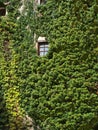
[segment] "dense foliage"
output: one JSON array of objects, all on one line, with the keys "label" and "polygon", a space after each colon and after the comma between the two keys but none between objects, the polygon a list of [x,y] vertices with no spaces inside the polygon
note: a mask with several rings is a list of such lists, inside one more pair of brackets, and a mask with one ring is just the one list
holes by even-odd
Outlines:
[{"label": "dense foliage", "polygon": [[[0,78],[0,111],[3,113],[0,113],[0,129],[17,130],[25,129],[20,122],[22,123],[24,112],[34,119],[36,123],[35,128],[36,130],[38,126],[36,124],[43,130],[93,130],[95,126],[98,122],[98,42],[98,0],[59,0],[58,2],[55,0],[49,0],[44,4],[38,6],[36,12],[33,8],[33,1],[29,2],[25,1],[25,10],[20,16],[18,8],[20,6],[17,0],[16,1],[12,0],[11,4],[8,6],[9,14],[9,18],[1,18],[0,25],[0,31],[3,33],[0,36]],[[46,56],[42,57],[36,56],[33,41],[34,32],[39,36],[45,36],[50,44],[49,52]],[[17,107],[18,113],[16,110]],[[22,120],[16,119],[18,118]]]},{"label": "dense foliage", "polygon": [[86,129],[92,130],[98,121],[98,95],[97,97],[98,89],[98,42],[97,44],[98,38],[98,22],[97,24],[98,18],[97,12],[98,8],[98,0],[93,0],[89,1],[87,0],[83,1],[79,0],[61,1],[58,2],[54,0],[53,1],[49,0],[45,5],[38,6],[38,12],[36,12],[36,33],[39,37],[41,35],[46,36],[50,44],[50,49],[48,55],[45,57],[34,59],[34,62],[32,66],[32,72],[28,76],[26,82],[25,80],[26,89],[23,88],[22,91],[24,91],[24,95],[22,95],[22,101],[23,105],[28,112],[31,117],[34,118],[43,130],[49,129],[50,130],[59,130],[57,129],[64,130],[64,129],[71,130],[83,130],[81,129],[88,130]]},{"label": "dense foliage", "polygon": [[[27,21],[23,22],[24,18],[21,14],[20,16],[19,13],[18,9],[20,8],[19,1],[14,1],[14,0],[10,2],[10,3],[6,8],[8,12],[8,15],[6,16],[1,16],[0,19],[0,33],[1,31],[0,38],[0,98],[1,100],[0,105],[0,130],[23,130],[27,129],[26,126],[26,121],[25,117],[26,113],[21,107],[20,103],[21,99],[20,92],[19,79],[18,74],[17,74],[19,69],[18,68],[19,64],[24,58],[26,56],[25,60],[26,58],[27,60],[27,52],[31,50],[32,48],[31,53],[34,53],[33,45],[31,44],[32,38],[30,35],[30,31],[32,32],[32,30],[28,31],[26,28],[29,22],[27,17],[24,19],[27,19]],[[30,12],[28,11],[27,13],[29,14]],[[7,2],[9,1],[5,1],[3,2]],[[31,56],[30,54],[29,52],[29,56]],[[24,27],[24,31],[23,29]],[[28,46],[27,44],[28,42]]]}]

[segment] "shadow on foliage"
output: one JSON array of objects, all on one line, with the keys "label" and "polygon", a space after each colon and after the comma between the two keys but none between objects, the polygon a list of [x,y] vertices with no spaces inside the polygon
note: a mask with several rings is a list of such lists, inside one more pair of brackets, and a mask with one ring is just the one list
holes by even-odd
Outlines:
[{"label": "shadow on foliage", "polygon": [[0,130],[9,130],[8,121],[8,114],[6,109],[6,105],[4,99],[4,91],[1,85],[0,88]]},{"label": "shadow on foliage", "polygon": [[94,128],[93,130],[98,130],[98,123],[97,123]]}]

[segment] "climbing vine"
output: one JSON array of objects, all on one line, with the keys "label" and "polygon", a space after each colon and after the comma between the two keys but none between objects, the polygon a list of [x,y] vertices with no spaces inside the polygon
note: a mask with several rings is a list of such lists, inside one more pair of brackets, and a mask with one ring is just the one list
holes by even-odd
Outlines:
[{"label": "climbing vine", "polygon": [[[28,25],[28,21],[23,21],[22,15],[19,15],[19,11],[18,10],[20,7],[19,3],[16,2],[18,1],[11,1],[7,7],[6,8],[8,12],[8,15],[6,16],[1,16],[0,19],[0,33],[1,31],[0,40],[0,64],[0,89],[1,97],[0,95],[1,100],[0,107],[0,128],[1,130],[5,129],[12,130],[20,130],[25,129],[27,130],[29,126],[32,127],[32,120],[30,120],[27,114],[23,108],[21,106],[21,97],[19,81],[19,76],[18,74],[19,68],[18,68],[21,63],[22,60],[25,56],[25,60],[28,57],[30,57],[30,52],[28,56],[27,55],[27,48],[29,51],[29,48],[27,46],[27,41],[29,45],[30,44],[32,40],[31,41],[30,33],[31,29],[30,31],[26,29],[27,25]],[[32,52],[34,52],[34,49],[32,49]],[[33,48],[33,45],[30,45],[30,47],[32,46]],[[21,23],[25,22],[24,23],[24,24]],[[28,35],[26,34],[27,32],[28,34]],[[18,19],[19,16],[19,21]],[[23,29],[24,27],[24,31]]]},{"label": "climbing vine", "polygon": [[[69,130],[80,130],[84,129],[85,130],[89,129],[90,130],[94,129],[95,125],[98,121],[97,119],[98,117],[97,107],[98,105],[98,73],[98,47],[97,40],[98,42],[97,26],[97,22],[98,18],[97,14],[97,10],[98,0],[87,1],[89,0],[81,1],[72,0],[68,1],[54,1],[48,0],[45,4],[38,6],[36,14],[36,21],[35,25],[36,29],[36,34],[39,36],[45,36],[50,44],[50,48],[47,56],[43,57],[36,58],[36,60],[32,58],[33,59],[31,72],[28,76],[24,84],[26,85],[26,89],[21,87],[24,92],[24,95],[22,95],[22,104],[31,117],[34,118],[43,130],[49,129],[62,130],[66,129]],[[31,105],[24,105],[29,104]]]},{"label": "climbing vine", "polygon": [[[49,0],[44,4],[38,5],[36,11],[34,8],[34,1],[24,1],[25,8],[23,12],[19,12],[22,2],[12,0],[11,3],[7,7],[9,13],[7,17],[0,17],[0,32],[3,32],[0,36],[0,100],[1,98],[0,107],[0,129],[17,130],[28,129],[28,126],[32,125],[32,124],[28,123],[24,123],[26,120],[25,115],[29,115],[35,122],[33,121],[33,128],[37,129],[48,130],[84,130],[93,130],[98,122],[98,42],[98,17],[97,13],[98,9],[98,0],[77,0],[66,0],[68,1],[60,0],[59,1],[53,0]],[[34,34],[36,34],[36,39],[40,36],[45,36],[49,43],[49,51],[46,56],[42,57],[37,56],[34,43]]]}]

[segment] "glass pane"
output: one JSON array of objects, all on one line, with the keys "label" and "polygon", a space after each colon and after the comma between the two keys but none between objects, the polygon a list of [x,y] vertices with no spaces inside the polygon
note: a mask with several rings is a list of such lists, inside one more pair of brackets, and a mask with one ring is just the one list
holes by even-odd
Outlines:
[{"label": "glass pane", "polygon": [[46,44],[45,43],[45,47],[48,47],[50,45]]},{"label": "glass pane", "polygon": [[40,47],[44,47],[45,45],[44,44],[40,44]]},{"label": "glass pane", "polygon": [[44,54],[44,52],[40,52],[40,56],[43,56]]},{"label": "glass pane", "polygon": [[48,51],[48,47],[47,48],[46,46],[45,51]]},{"label": "glass pane", "polygon": [[48,52],[44,52],[44,55],[48,54],[46,53]]},{"label": "glass pane", "polygon": [[40,48],[40,51],[44,51],[44,48]]}]

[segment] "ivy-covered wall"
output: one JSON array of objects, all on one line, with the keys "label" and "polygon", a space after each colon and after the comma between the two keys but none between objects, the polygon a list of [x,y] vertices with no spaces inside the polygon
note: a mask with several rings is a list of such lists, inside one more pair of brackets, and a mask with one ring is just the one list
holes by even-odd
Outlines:
[{"label": "ivy-covered wall", "polygon": [[23,93],[22,96],[22,105],[32,118],[34,118],[41,128],[43,130],[49,129],[50,130],[83,130],[81,129],[88,130],[93,130],[95,125],[98,121],[98,87],[98,42],[97,44],[98,38],[98,31],[97,33],[98,25],[97,23],[98,19],[97,11],[98,9],[98,0],[93,0],[89,1],[87,0],[83,1],[79,0],[58,1],[52,0],[48,0],[46,4],[38,6],[38,12],[35,12],[36,20],[35,18],[36,24],[36,34],[39,36],[45,36],[48,40],[50,44],[50,48],[49,52],[46,57],[42,57],[34,58],[32,63],[31,63],[29,63],[29,67],[32,64],[31,71],[28,75],[24,81],[25,88],[21,87]]},{"label": "ivy-covered wall", "polygon": [[[66,0],[68,1],[62,0],[57,1],[55,0],[49,0],[44,4],[38,6],[36,12],[33,8],[33,1],[25,1],[25,11],[27,12],[20,15],[19,9],[21,5],[21,2],[12,0],[10,5],[7,7],[9,12],[8,17],[0,17],[0,31],[2,32],[0,36],[0,94],[0,100],[1,98],[0,107],[1,112],[0,115],[0,129],[2,130],[6,129],[11,130],[21,130],[28,129],[28,124],[24,126],[24,115],[29,115],[35,122],[33,124],[34,129],[49,130],[94,130],[95,127],[97,127],[98,119],[98,42],[98,17],[97,13],[98,7],[98,0]],[[43,57],[39,57],[36,55],[36,51],[34,47],[33,39],[34,33],[38,36],[45,36],[50,44],[49,53]]]},{"label": "ivy-covered wall", "polygon": [[[33,44],[29,44],[33,41],[33,36],[32,38],[30,34],[32,31],[32,27],[31,30],[27,29],[27,27],[28,23],[30,27],[29,20],[26,18],[30,16],[27,16],[21,15],[18,9],[19,9],[22,3],[18,1],[16,1],[12,0],[7,6],[8,15],[0,17],[0,33],[1,31],[0,38],[0,100],[1,98],[0,107],[0,130],[27,130],[29,127],[33,129],[33,120],[31,120],[28,116],[27,112],[21,107],[21,97],[19,81],[20,81],[18,73],[19,71],[19,67],[23,59],[26,59],[31,56],[31,54],[35,53],[34,49],[33,48],[34,45]],[[30,4],[29,2],[27,6],[24,10],[28,13],[29,15],[30,11],[26,11]],[[27,56],[28,51],[30,51],[30,52]],[[6,0],[2,2],[8,2]],[[31,48],[31,52],[30,50]]]}]

